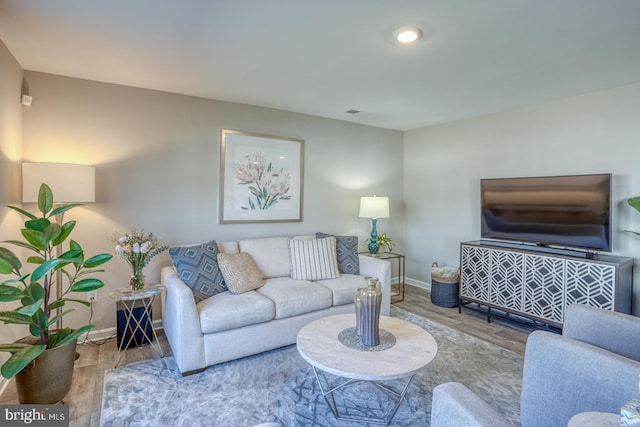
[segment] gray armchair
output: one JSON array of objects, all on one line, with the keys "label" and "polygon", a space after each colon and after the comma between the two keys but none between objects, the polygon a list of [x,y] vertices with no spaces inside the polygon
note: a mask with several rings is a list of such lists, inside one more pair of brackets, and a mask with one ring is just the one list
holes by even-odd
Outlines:
[{"label": "gray armchair", "polygon": [[[563,336],[542,331],[532,332],[528,339],[525,352],[521,400],[521,427],[556,427],[565,426],[573,415],[587,411],[619,413],[621,406],[631,399],[640,397],[638,386],[640,363],[637,359],[640,354],[640,319],[630,316],[584,306],[570,306],[566,313]],[[462,426],[483,427],[510,426],[509,422],[464,385],[457,383],[448,383],[436,386],[433,396],[431,420],[431,427],[453,427]]]}]

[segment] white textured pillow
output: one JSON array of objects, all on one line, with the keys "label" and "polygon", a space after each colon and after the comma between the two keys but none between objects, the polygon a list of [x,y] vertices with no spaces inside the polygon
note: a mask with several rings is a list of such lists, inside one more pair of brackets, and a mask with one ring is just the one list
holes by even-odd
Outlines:
[{"label": "white textured pillow", "polygon": [[334,279],[339,277],[339,274],[336,251],[336,241],[335,237],[317,239],[290,240],[289,243],[291,262],[292,267],[291,278],[298,280],[315,280]]},{"label": "white textured pillow", "polygon": [[238,294],[257,289],[264,285],[265,281],[262,277],[261,273],[251,256],[245,253],[233,254],[229,254],[219,253],[217,257],[219,267],[227,285],[228,290],[234,294]]}]

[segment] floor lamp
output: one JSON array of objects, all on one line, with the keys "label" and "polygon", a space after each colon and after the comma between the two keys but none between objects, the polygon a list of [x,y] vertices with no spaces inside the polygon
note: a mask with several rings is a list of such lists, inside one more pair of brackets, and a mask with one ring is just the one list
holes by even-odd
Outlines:
[{"label": "floor lamp", "polygon": [[[22,171],[23,203],[37,203],[39,190],[42,183],[46,183],[52,190],[54,197],[54,203],[58,204],[95,202],[95,168],[92,166],[62,163],[22,163]],[[63,292],[62,285],[62,270],[57,270],[56,275],[56,288],[57,296],[61,297]],[[62,227],[64,219],[64,213],[56,215],[56,222]],[[63,248],[59,245],[56,249],[56,256],[61,256]],[[62,318],[55,323],[58,329],[62,329]],[[57,316],[61,313],[62,308],[56,308]]]},{"label": "floor lamp", "polygon": [[371,218],[372,222],[372,227],[368,249],[371,254],[377,254],[379,250],[380,246],[377,242],[377,231],[376,227],[378,218],[389,218],[389,201],[388,197],[378,197],[374,195],[373,197],[361,197],[359,213],[359,217]]}]

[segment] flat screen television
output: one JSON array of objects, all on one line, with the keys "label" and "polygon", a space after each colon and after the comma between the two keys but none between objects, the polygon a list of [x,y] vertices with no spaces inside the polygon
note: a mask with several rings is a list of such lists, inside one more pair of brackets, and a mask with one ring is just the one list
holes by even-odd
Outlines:
[{"label": "flat screen television", "polygon": [[532,243],[541,246],[574,248],[595,251],[611,252],[611,174],[510,178],[481,179],[481,239],[487,239],[523,243]]}]

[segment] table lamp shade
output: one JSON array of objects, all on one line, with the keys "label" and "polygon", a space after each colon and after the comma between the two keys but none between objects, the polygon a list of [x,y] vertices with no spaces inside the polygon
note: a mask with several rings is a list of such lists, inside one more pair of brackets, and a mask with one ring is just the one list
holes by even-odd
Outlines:
[{"label": "table lamp shade", "polygon": [[370,218],[390,218],[389,209],[389,201],[388,197],[380,197],[374,196],[372,197],[361,197],[359,213],[359,217]]},{"label": "table lamp shade", "polygon": [[53,193],[55,203],[95,202],[95,167],[85,165],[61,163],[22,163],[23,203],[32,203],[37,202],[39,189],[42,183],[46,183],[51,189]]}]

